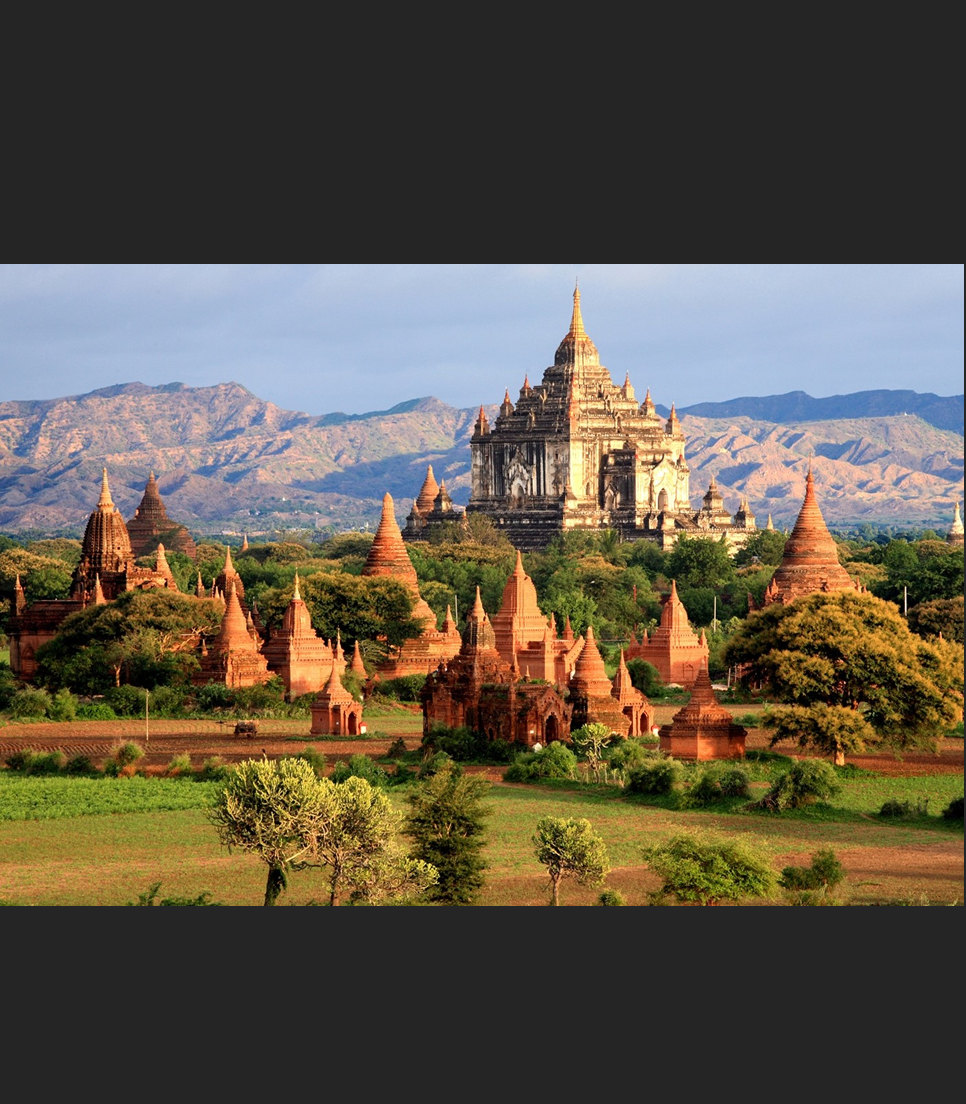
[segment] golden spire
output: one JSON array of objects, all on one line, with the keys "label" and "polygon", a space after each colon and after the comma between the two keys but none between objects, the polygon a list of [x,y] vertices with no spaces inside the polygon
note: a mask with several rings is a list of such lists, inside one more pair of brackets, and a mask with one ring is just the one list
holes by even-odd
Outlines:
[{"label": "golden spire", "polygon": [[116,509],[112,498],[108,481],[108,473],[106,467],[103,470],[101,494],[98,503],[98,509],[103,511]]},{"label": "golden spire", "polygon": [[302,597],[300,591],[300,580],[298,571],[295,572],[295,583],[293,601],[302,601]]},{"label": "golden spire", "polygon": [[586,339],[588,336],[584,324],[581,307],[581,296],[578,283],[574,295],[574,309],[571,327],[568,337],[575,339]]}]

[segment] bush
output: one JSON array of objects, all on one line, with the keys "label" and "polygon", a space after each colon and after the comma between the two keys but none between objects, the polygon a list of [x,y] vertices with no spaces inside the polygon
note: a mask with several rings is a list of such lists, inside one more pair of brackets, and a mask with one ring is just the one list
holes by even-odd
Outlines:
[{"label": "bush", "polygon": [[890,799],[883,804],[878,814],[881,818],[888,819],[910,820],[928,817],[928,801],[914,803],[907,801],[901,801],[897,799]]},{"label": "bush", "polygon": [[77,714],[77,720],[96,721],[113,721],[117,719],[117,715],[112,707],[104,703],[83,704],[78,707]]},{"label": "bush", "polygon": [[173,757],[165,771],[166,776],[172,778],[193,778],[194,774],[191,758],[189,754],[181,754]]},{"label": "bush", "polygon": [[421,692],[426,682],[426,676],[418,675],[412,675],[386,681],[378,684],[377,694],[385,699],[411,703],[419,703]]},{"label": "bush", "polygon": [[631,794],[651,796],[667,796],[681,789],[684,777],[684,766],[679,762],[670,758],[662,758],[646,762],[628,772],[626,791]]},{"label": "bush", "polygon": [[835,770],[826,760],[806,759],[797,762],[787,773],[781,776],[758,806],[769,811],[780,812],[802,808],[818,801],[827,801],[840,791]]},{"label": "bush", "polygon": [[831,892],[845,880],[846,873],[833,850],[822,850],[813,856],[811,866],[807,868],[789,867],[783,870],[779,883],[782,888],[792,892],[815,891]]},{"label": "bush", "polygon": [[644,853],[645,860],[654,872],[662,878],[663,883],[658,898],[672,897],[683,903],[714,905],[726,900],[737,901],[747,897],[767,897],[773,892],[775,877],[767,861],[743,843],[732,840],[705,839],[689,835],[679,835],[661,846],[647,849]]},{"label": "bush", "polygon": [[34,760],[38,753],[33,749],[29,748],[25,748],[14,752],[5,761],[7,768],[13,772],[20,773],[26,773]]},{"label": "bush", "polygon": [[619,742],[611,749],[608,756],[608,764],[612,769],[622,772],[625,778],[630,771],[648,762],[661,757],[661,753],[655,750],[653,743],[645,738],[630,738]]},{"label": "bush", "polygon": [[172,897],[158,900],[161,884],[160,882],[151,886],[146,893],[140,894],[137,902],[129,902],[130,906],[135,907],[221,907],[218,903],[211,900],[212,894],[205,892],[194,898]]},{"label": "bush", "polygon": [[485,741],[466,726],[454,729],[438,725],[432,727],[429,733],[423,738],[422,745],[425,753],[442,752],[455,761],[460,762],[470,761],[479,757]]},{"label": "bush", "polygon": [[964,818],[964,798],[962,795],[959,799],[955,799],[943,812],[943,818],[950,821],[954,820],[962,822]]},{"label": "bush", "polygon": [[575,754],[564,743],[556,742],[538,752],[520,754],[504,774],[504,781],[529,784],[547,780],[574,780],[577,775],[578,760]]},{"label": "bush", "polygon": [[20,720],[40,720],[46,718],[53,703],[51,696],[47,691],[39,689],[24,689],[14,694],[10,707],[10,711],[13,717]]},{"label": "bush", "polygon": [[37,754],[33,759],[26,772],[31,775],[58,775],[64,772],[67,764],[67,755],[61,750]]},{"label": "bush", "polygon": [[125,742],[115,747],[111,753],[110,760],[121,770],[134,766],[145,757],[145,750],[135,742]]},{"label": "bush", "polygon": [[184,691],[175,687],[161,686],[151,692],[149,702],[149,711],[152,716],[162,718],[178,718],[184,716],[186,696]]},{"label": "bush", "polygon": [[313,747],[309,746],[299,753],[285,758],[299,759],[307,762],[313,769],[318,778],[325,778],[328,764],[325,755],[319,752]]},{"label": "bush", "polygon": [[77,776],[94,775],[98,773],[95,765],[91,759],[84,755],[77,755],[70,759],[67,763],[64,769],[65,773],[72,776]]},{"label": "bush", "polygon": [[651,698],[660,696],[665,688],[663,681],[658,670],[651,664],[641,659],[632,659],[627,665],[633,686],[647,697]]},{"label": "bush", "polygon": [[198,689],[195,696],[197,710],[206,713],[230,709],[233,702],[232,692],[226,685],[217,683],[210,683]]},{"label": "bush", "polygon": [[348,761],[344,761],[337,764],[331,776],[332,783],[341,784],[352,778],[360,778],[369,783],[373,788],[386,789],[391,785],[388,773],[374,762],[369,756],[358,754],[350,757]]},{"label": "bush", "polygon": [[198,781],[205,782],[224,782],[232,772],[232,768],[226,765],[221,757],[215,757],[207,758],[196,777]]},{"label": "bush", "polygon": [[397,738],[390,746],[387,752],[386,758],[392,760],[397,760],[402,758],[408,754],[408,749],[405,741],[401,738]]},{"label": "bush", "polygon": [[69,690],[64,689],[58,692],[52,699],[47,711],[48,719],[60,723],[68,723],[76,720],[78,705],[77,700]]},{"label": "bush", "polygon": [[106,704],[113,710],[117,717],[134,718],[141,718],[145,715],[146,691],[132,686],[124,686],[108,688],[104,696]]},{"label": "bush", "polygon": [[607,890],[602,893],[598,900],[598,906],[610,907],[611,906],[626,906],[627,902],[623,895],[619,892],[614,890]]}]

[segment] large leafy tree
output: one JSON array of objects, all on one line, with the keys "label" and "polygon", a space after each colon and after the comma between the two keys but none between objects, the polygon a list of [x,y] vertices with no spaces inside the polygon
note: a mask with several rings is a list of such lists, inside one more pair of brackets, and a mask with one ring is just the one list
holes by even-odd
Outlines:
[{"label": "large leafy tree", "polygon": [[278,760],[251,760],[240,764],[232,771],[208,816],[224,845],[231,851],[239,850],[257,856],[268,868],[264,905],[273,907],[287,888],[289,872],[298,865],[311,860],[317,852],[319,835],[332,820],[334,809],[334,786],[319,779],[310,763],[297,757]]},{"label": "large leafy tree", "polygon": [[196,666],[195,650],[201,635],[217,633],[224,610],[219,602],[194,598],[168,590],[154,589],[123,593],[116,601],[83,610],[66,619],[57,638],[39,650],[37,682],[50,689],[70,689],[76,693],[98,694],[125,681],[149,688],[185,680]]},{"label": "large leafy tree", "polygon": [[895,606],[871,596],[849,591],[814,595],[787,606],[776,605],[752,616],[728,644],[725,655],[728,665],[745,665],[752,679],[764,684],[784,705],[771,711],[766,722],[774,729],[773,745],[790,739],[833,757],[837,765],[869,746],[888,745],[898,750],[919,746],[932,747],[945,730],[963,718],[963,646],[943,641],[928,642],[913,634]]},{"label": "large leafy tree", "polygon": [[456,763],[448,762],[409,796],[410,810],[405,830],[414,843],[414,857],[433,865],[439,872],[439,882],[430,892],[431,900],[448,905],[468,905],[473,903],[485,883],[486,863],[482,853],[486,842],[486,823],[491,811],[485,801],[492,784],[482,778],[466,775]]}]

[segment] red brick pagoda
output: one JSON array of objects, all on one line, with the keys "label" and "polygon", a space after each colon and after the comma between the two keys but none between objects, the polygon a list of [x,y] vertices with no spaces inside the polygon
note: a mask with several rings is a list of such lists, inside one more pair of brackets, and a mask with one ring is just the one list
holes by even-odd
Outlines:
[{"label": "red brick pagoda", "polygon": [[187,528],[173,521],[168,517],[167,510],[161,498],[155,474],[151,472],[141,503],[133,517],[127,524],[134,555],[139,558],[153,553],[160,543],[164,543],[169,550],[183,553],[192,559],[196,559],[197,551],[195,542]]},{"label": "red brick pagoda", "polygon": [[811,464],[808,473],[805,501],[794,530],[786,545],[781,566],[777,570],[765,594],[763,607],[778,604],[788,605],[798,599],[812,594],[851,590],[862,591],[862,587],[851,578],[840,562],[837,547],[828,529],[818,503]]},{"label": "red brick pagoda", "polygon": [[632,641],[627,653],[629,659],[643,659],[657,669],[663,682],[668,685],[675,684],[690,688],[703,666],[708,664],[710,652],[705,632],[699,638],[693,631],[685,608],[679,597],[675,581],[670,596],[665,600],[660,626],[649,636],[645,632],[642,644]]},{"label": "red brick pagoda", "polygon": [[269,669],[267,660],[261,653],[257,636],[249,627],[247,618],[241,606],[237,591],[233,585],[228,592],[226,609],[218,636],[211,644],[203,648],[200,660],[200,669],[193,678],[194,685],[202,686],[212,682],[223,684],[232,689],[236,689],[266,684],[273,676]]},{"label": "red brick pagoda", "polygon": [[703,667],[694,685],[690,703],[675,716],[671,724],[663,727],[660,732],[660,746],[662,751],[676,759],[698,761],[744,759],[748,731],[735,723],[731,713],[721,706],[715,695],[707,668]]},{"label": "red brick pagoda", "polygon": [[282,678],[289,701],[304,695],[318,693],[332,676],[334,657],[333,649],[319,637],[313,628],[311,614],[301,596],[299,575],[296,573],[293,597],[284,615],[281,628],[274,632],[262,650],[271,672]]}]

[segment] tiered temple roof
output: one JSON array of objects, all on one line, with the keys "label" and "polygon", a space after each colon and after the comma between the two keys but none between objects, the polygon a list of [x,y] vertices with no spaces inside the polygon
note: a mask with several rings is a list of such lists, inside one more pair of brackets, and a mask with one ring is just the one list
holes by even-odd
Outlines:
[{"label": "tiered temple roof", "polygon": [[642,659],[656,668],[665,684],[675,684],[687,687],[692,685],[703,667],[708,663],[710,652],[705,632],[698,637],[691,627],[687,612],[678,594],[676,582],[672,582],[672,591],[664,603],[660,626],[649,636],[645,632],[642,644],[632,641],[627,654],[630,659]]},{"label": "tiered temple roof", "polygon": [[840,563],[837,546],[828,529],[818,503],[813,472],[810,464],[807,479],[805,501],[794,529],[785,547],[782,563],[776,572],[765,594],[764,605],[789,604],[798,599],[812,594],[861,589]]},{"label": "tiered temple roof", "polygon": [[312,717],[311,736],[357,736],[363,733],[363,705],[355,700],[342,684],[338,666],[334,667],[327,683],[312,706]]},{"label": "tiered temple roof", "polygon": [[333,649],[320,638],[313,628],[311,614],[302,597],[299,577],[296,573],[294,593],[284,615],[281,628],[273,633],[262,649],[270,670],[283,679],[289,699],[321,691],[331,676],[334,662]]},{"label": "tiered temple roof", "polygon": [[386,680],[413,675],[427,675],[438,667],[441,662],[450,660],[459,652],[461,644],[460,634],[450,619],[442,631],[438,630],[436,616],[419,592],[418,579],[395,517],[393,496],[386,494],[379,528],[362,573],[364,577],[391,577],[401,582],[410,590],[415,602],[413,617],[425,627],[421,637],[404,642],[378,670],[379,677]]},{"label": "tiered temple roof", "polygon": [[588,626],[585,636],[585,643],[570,683],[570,699],[574,707],[572,726],[576,730],[584,725],[597,723],[608,725],[615,734],[626,738],[630,731],[630,721],[625,715],[620,701],[614,694],[614,687],[607,675],[603,659],[598,648],[592,626]]},{"label": "tiered temple roof", "polygon": [[675,716],[671,724],[662,728],[660,734],[661,750],[676,759],[704,761],[743,758],[745,754],[747,731],[735,723],[731,713],[720,705],[714,692],[707,667],[703,666],[694,685],[690,703]]},{"label": "tiered temple roof", "polygon": [[531,746],[569,738],[572,709],[557,690],[546,684],[533,682],[521,676],[519,669],[505,660],[498,651],[496,635],[477,590],[476,602],[469,614],[459,653],[450,662],[441,664],[428,678],[422,694],[425,734],[440,725],[456,728],[466,726],[490,739]]},{"label": "tiered temple roof", "polygon": [[155,475],[152,471],[141,502],[133,517],[127,524],[134,555],[137,558],[151,554],[162,541],[170,551],[180,552],[195,560],[197,553],[196,544],[186,527],[173,521],[168,517],[167,510],[161,498]]},{"label": "tiered temple roof", "polygon": [[205,685],[211,682],[220,683],[235,689],[265,684],[272,678],[267,659],[261,654],[257,637],[249,627],[248,618],[243,610],[235,587],[231,585],[226,600],[226,609],[218,636],[203,652],[200,662],[200,670],[193,678],[195,685]]}]

